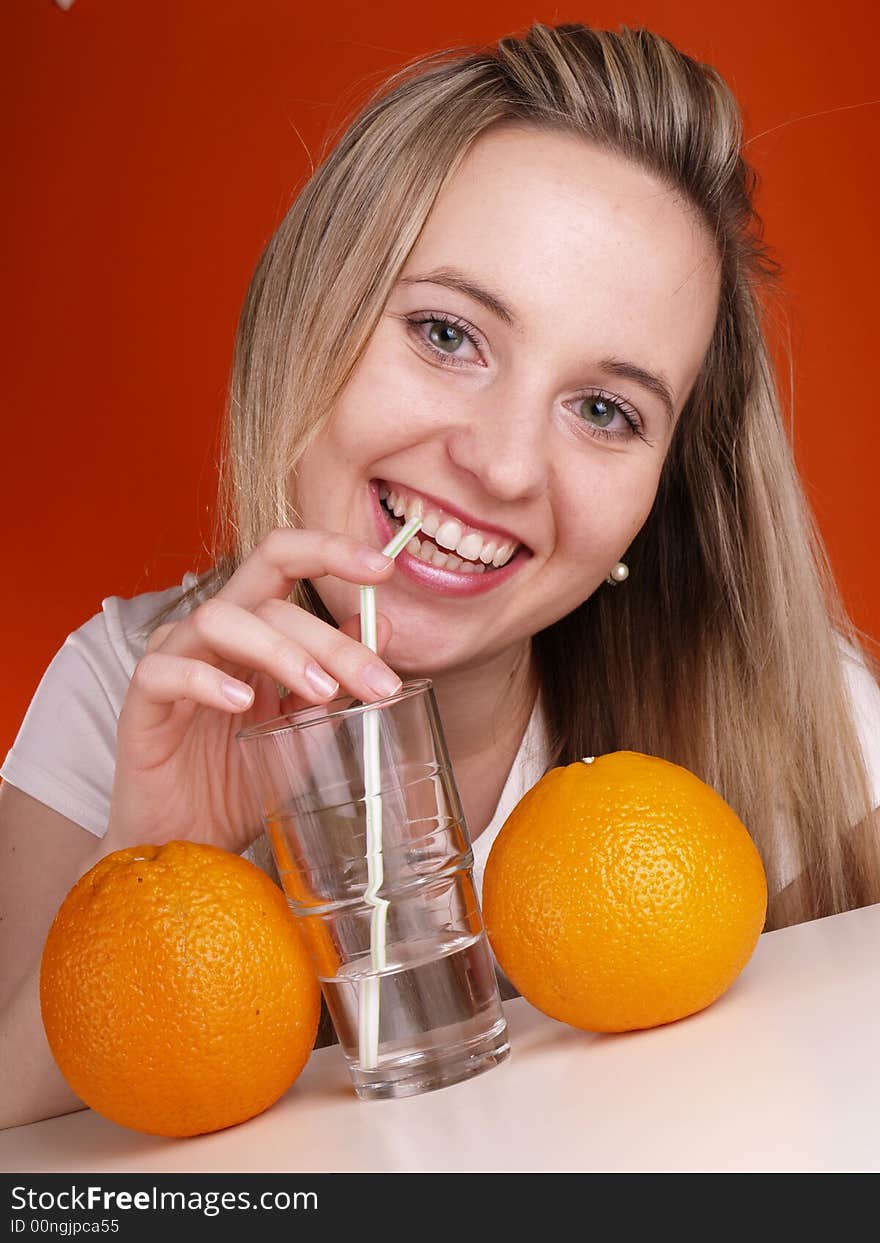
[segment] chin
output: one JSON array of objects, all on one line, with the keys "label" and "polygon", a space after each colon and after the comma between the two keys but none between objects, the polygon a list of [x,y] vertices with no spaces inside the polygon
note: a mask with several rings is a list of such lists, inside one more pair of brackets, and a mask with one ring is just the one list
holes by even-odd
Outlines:
[{"label": "chin", "polygon": [[360,611],[360,599],[358,587],[342,583],[335,583],[327,589],[321,581],[311,580],[312,589],[318,597],[326,610],[338,627]]},{"label": "chin", "polygon": [[456,647],[446,645],[441,638],[414,637],[395,631],[381,658],[403,678],[409,680],[419,677],[432,677],[452,669],[460,668],[468,662],[469,654]]}]

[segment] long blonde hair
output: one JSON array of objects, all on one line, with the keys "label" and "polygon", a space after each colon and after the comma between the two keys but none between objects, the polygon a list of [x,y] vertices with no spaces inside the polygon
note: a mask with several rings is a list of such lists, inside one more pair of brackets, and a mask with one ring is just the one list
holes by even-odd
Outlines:
[{"label": "long blonde hair", "polygon": [[[417,59],[390,77],[324,155],[261,256],[243,307],[234,355],[214,568],[201,582],[202,593],[215,591],[273,527],[299,524],[290,493],[300,455],[329,416],[372,333],[438,192],[476,138],[494,123],[511,120],[579,135],[637,163],[695,204],[717,243],[722,293],[714,337],[674,434],[651,515],[626,554],[631,573],[625,586],[600,588],[579,607],[532,639],[552,741],[551,765],[627,747],[683,763],[720,792],[747,825],[765,861],[771,893],[767,929],[880,900],[880,861],[875,847],[857,856],[848,846],[850,830],[870,817],[870,792],[842,673],[840,638],[860,649],[859,636],[845,614],[795,470],[763,329],[762,292],[773,291],[780,269],[765,247],[751,200],[756,176],[742,157],[742,123],[737,103],[720,75],[646,30],[602,31],[576,24],[538,25],[487,48],[445,50]],[[807,882],[785,915],[777,908],[782,841]],[[302,582],[290,598],[332,622],[309,582]]]}]

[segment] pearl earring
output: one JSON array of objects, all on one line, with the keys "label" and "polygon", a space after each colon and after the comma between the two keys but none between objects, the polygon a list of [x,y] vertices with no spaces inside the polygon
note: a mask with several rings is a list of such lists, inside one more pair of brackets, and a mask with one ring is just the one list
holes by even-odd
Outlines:
[{"label": "pearl earring", "polygon": [[606,583],[613,586],[621,583],[625,581],[629,575],[629,568],[624,562],[617,562],[605,580]]}]

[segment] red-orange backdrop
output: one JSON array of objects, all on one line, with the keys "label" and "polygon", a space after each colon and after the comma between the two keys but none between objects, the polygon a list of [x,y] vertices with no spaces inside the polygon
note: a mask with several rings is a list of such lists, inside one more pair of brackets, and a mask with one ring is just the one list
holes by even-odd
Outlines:
[{"label": "red-orange backdrop", "polygon": [[49,0],[6,0],[0,11],[1,113],[5,133],[3,395],[3,523],[7,533],[1,618],[4,663],[0,756],[10,743],[42,670],[67,633],[99,609],[102,597],[165,587],[204,562],[200,547],[210,528],[216,439],[237,314],[251,268],[302,178],[324,135],[382,74],[424,50],[493,39],[537,20],[651,27],[723,72],[742,102],[751,158],[762,176],[759,204],[768,236],[785,267],[786,304],[793,343],[797,457],[851,613],[861,627],[880,637],[880,588],[874,577],[880,439],[873,396],[874,310],[880,85],[876,57],[880,20],[877,1],[753,0],[716,8],[698,0],[571,4],[482,0],[481,5],[414,5],[408,0],[311,6],[291,0],[80,0],[66,13]]}]

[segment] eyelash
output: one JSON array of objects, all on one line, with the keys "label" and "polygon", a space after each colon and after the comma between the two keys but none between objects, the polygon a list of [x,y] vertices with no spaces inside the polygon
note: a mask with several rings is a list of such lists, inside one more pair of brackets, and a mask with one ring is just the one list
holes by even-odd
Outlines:
[{"label": "eyelash", "polygon": [[[635,410],[626,403],[603,390],[600,389],[579,395],[578,400],[600,400],[617,408],[629,426],[629,430],[611,430],[593,426],[584,419],[580,420],[588,435],[605,440],[629,439],[633,435],[637,435],[647,444],[652,443],[644,436],[640,420]],[[476,349],[480,348],[479,340],[466,322],[445,313],[431,313],[418,316],[403,316],[413,334],[433,356],[438,356],[442,365],[461,366],[469,365],[438,349],[421,334],[417,332],[417,328],[425,324],[443,323],[456,328]]]}]

